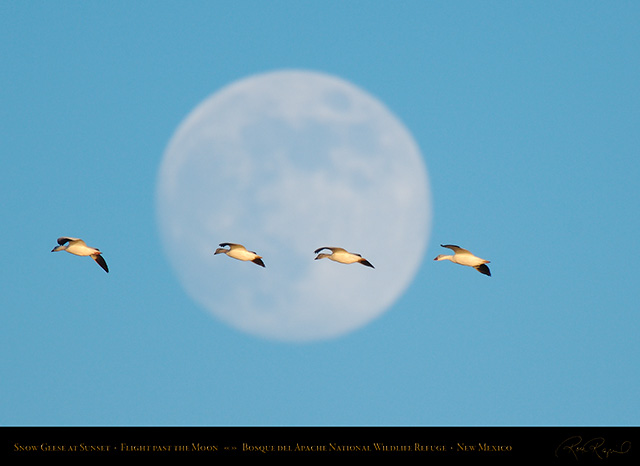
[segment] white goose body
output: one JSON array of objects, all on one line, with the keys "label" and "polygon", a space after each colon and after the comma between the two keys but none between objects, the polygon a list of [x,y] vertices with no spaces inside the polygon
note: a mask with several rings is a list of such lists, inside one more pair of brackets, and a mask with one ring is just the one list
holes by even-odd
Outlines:
[{"label": "white goose body", "polygon": [[58,246],[54,247],[51,252],[65,251],[78,256],[89,256],[93,259],[108,273],[109,272],[105,259],[101,256],[101,252],[99,249],[87,246],[85,242],[82,239],[70,237],[61,237],[57,239]]},{"label": "white goose body", "polygon": [[[346,264],[350,264],[358,262],[364,265],[369,267],[374,268],[372,264],[365,259],[359,254],[349,252],[342,248],[334,247],[322,247],[315,250],[314,253],[318,254],[315,260],[326,258],[341,263]],[[332,254],[322,253],[318,253],[325,249],[330,250]]]},{"label": "white goose body", "polygon": [[438,255],[434,260],[438,261],[445,260],[449,260],[454,263],[461,265],[473,267],[480,272],[486,275],[491,276],[490,270],[486,264],[491,262],[490,261],[477,257],[467,250],[455,245],[441,245],[441,247],[445,247],[454,251],[454,255]]},{"label": "white goose body", "polygon": [[[265,265],[262,260],[262,256],[260,256],[256,253],[252,251],[248,251],[243,245],[232,243],[220,243],[221,248],[216,249],[213,255],[222,253],[227,255],[235,259],[243,261],[249,261],[253,262],[258,265],[265,267]],[[225,249],[227,247],[230,249]]]}]

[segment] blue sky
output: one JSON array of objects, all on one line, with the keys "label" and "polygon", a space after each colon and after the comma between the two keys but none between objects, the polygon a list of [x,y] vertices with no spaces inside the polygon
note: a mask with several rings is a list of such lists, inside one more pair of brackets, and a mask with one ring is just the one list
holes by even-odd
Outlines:
[{"label": "blue sky", "polygon": [[[640,420],[640,321],[637,271],[639,218],[640,35],[638,2],[402,2],[322,1],[146,2],[4,2],[0,3],[0,98],[2,165],[0,172],[0,216],[5,237],[0,274],[2,302],[0,333],[0,424],[15,425],[637,425]],[[221,323],[191,301],[180,286],[162,250],[155,215],[155,187],[163,151],[180,121],[203,99],[232,82],[254,74],[281,69],[306,69],[337,75],[379,98],[408,127],[426,159],[433,203],[433,224],[425,260],[409,289],[386,314],[359,330],[337,339],[305,344],[279,343],[249,336]],[[112,272],[107,275],[88,259],[49,253],[60,235],[80,236],[103,251]],[[450,263],[433,262],[442,244],[458,244],[491,260],[492,278]]]}]

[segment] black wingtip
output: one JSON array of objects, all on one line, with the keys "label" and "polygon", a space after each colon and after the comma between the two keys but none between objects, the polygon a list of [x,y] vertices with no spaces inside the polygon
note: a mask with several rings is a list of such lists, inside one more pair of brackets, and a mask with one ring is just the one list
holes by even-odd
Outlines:
[{"label": "black wingtip", "polygon": [[479,272],[488,276],[491,276],[491,273],[489,267],[485,265],[487,264],[483,264],[475,268],[479,271]]},{"label": "black wingtip", "polygon": [[253,262],[258,265],[264,267],[266,267],[264,263],[261,258],[257,258],[252,261]]},{"label": "black wingtip", "polygon": [[106,273],[109,273],[109,270],[105,260],[104,259],[101,255],[96,255],[94,258],[95,261],[100,265],[102,269],[104,269]]}]

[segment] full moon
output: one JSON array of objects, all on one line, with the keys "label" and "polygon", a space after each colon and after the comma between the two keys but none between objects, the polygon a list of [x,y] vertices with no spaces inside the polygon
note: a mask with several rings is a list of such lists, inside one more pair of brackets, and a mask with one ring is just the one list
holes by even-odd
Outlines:
[{"label": "full moon", "polygon": [[[251,76],[234,82],[202,101],[179,125],[166,148],[159,172],[156,197],[158,224],[165,252],[185,292],[199,305],[233,328],[265,339],[299,342],[336,338],[360,328],[386,312],[410,285],[424,257],[431,223],[431,200],[426,166],[416,143],[401,121],[376,98],[347,81],[331,75],[303,70],[283,70]],[[375,268],[335,262],[327,259],[314,260],[316,248],[341,247],[366,258]],[[239,243],[263,257],[265,267],[213,253],[220,243]]]}]

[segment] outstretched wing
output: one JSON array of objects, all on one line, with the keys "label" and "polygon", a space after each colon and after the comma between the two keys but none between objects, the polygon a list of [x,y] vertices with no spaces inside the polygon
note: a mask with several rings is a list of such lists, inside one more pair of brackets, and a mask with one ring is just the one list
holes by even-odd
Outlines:
[{"label": "outstretched wing", "polygon": [[362,263],[360,264],[373,268],[375,267],[369,262],[365,259],[362,260],[358,262]]},{"label": "outstretched wing", "polygon": [[60,245],[63,245],[68,242],[78,241],[83,242],[80,239],[71,237],[61,237],[57,239],[57,243]]},{"label": "outstretched wing", "polygon": [[455,245],[442,245],[441,243],[441,247],[447,248],[452,250],[456,253],[470,253],[469,251],[465,249]]},{"label": "outstretched wing", "polygon": [[109,271],[106,262],[102,256],[98,254],[93,254],[95,255],[91,255],[91,256],[108,274]]},{"label": "outstretched wing", "polygon": [[316,254],[325,249],[327,249],[333,252],[340,251],[346,252],[347,251],[342,248],[336,247],[322,247],[315,250],[314,253],[316,253]]},{"label": "outstretched wing", "polygon": [[219,246],[223,247],[227,247],[227,246],[231,249],[235,249],[240,248],[244,249],[244,246],[234,243],[220,243]]}]

